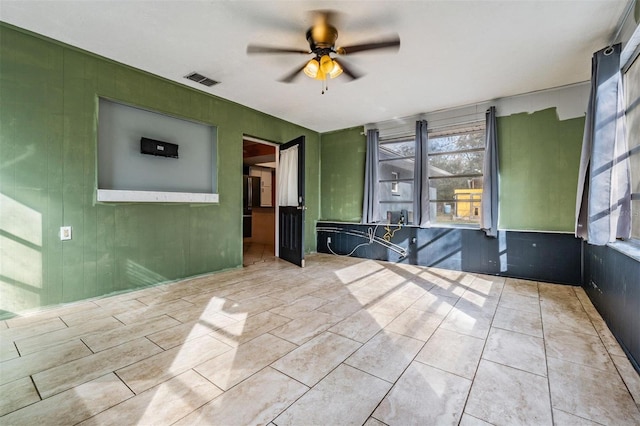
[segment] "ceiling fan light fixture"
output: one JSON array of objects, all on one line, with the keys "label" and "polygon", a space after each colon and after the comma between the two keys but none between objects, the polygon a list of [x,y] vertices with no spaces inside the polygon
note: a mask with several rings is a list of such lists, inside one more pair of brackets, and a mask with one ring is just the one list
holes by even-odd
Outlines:
[{"label": "ceiling fan light fixture", "polygon": [[333,62],[332,60],[333,66],[333,67],[331,71],[329,73],[330,78],[332,78],[332,79],[337,77],[343,73],[343,69],[338,62],[334,60]]},{"label": "ceiling fan light fixture", "polygon": [[311,78],[317,78],[318,75],[320,70],[320,64],[315,58],[310,60],[304,68],[303,70],[306,75]]},{"label": "ceiling fan light fixture", "polygon": [[334,62],[330,56],[328,55],[323,55],[320,59],[320,69],[326,74],[330,73],[333,70],[334,66]]}]

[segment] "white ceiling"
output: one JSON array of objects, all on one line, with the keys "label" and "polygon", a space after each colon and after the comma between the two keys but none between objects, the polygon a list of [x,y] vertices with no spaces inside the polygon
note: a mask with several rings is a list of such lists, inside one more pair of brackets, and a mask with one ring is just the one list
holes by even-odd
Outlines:
[{"label": "white ceiling", "polygon": [[[0,20],[33,31],[129,65],[253,108],[319,132],[323,132],[479,102],[589,80],[592,53],[609,43],[628,0],[518,1],[245,1],[114,1],[64,1],[0,0]],[[329,91],[321,96],[321,83],[302,75],[291,85],[276,81],[309,59],[303,55],[246,55],[246,46],[251,43],[306,49],[305,31],[311,24],[310,10],[329,9],[340,12],[338,45],[351,45],[395,33],[402,39],[398,53],[383,51],[362,53],[344,57],[352,67],[367,74],[352,82],[344,76],[329,81]],[[192,70],[222,82],[210,89],[182,78]]]}]

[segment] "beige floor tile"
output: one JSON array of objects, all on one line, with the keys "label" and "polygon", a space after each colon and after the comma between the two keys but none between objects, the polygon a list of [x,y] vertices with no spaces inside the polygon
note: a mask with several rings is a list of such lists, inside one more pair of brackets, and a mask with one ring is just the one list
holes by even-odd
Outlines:
[{"label": "beige floor tile", "polygon": [[157,354],[127,366],[116,371],[119,377],[137,394],[188,370],[231,349],[229,346],[207,335],[189,341],[180,346]]},{"label": "beige floor tile", "polygon": [[168,315],[183,323],[201,320],[217,325],[219,324],[218,328],[228,325],[236,321],[236,320],[227,315],[222,314],[236,303],[225,299],[217,298],[211,298],[204,304],[196,304],[188,309],[172,312]]},{"label": "beige floor tile", "polygon": [[413,303],[409,308],[419,310],[426,312],[431,312],[443,317],[447,315],[460,298],[458,297],[452,297],[440,296],[427,292]]},{"label": "beige floor tile", "polygon": [[119,426],[126,424],[153,425],[170,425],[221,394],[223,392],[191,369],[177,376],[121,403],[81,423],[82,426],[105,426],[110,425]]},{"label": "beige floor tile", "polygon": [[305,315],[325,304],[328,303],[326,299],[312,296],[306,296],[290,304],[271,309],[271,312],[288,318],[295,319]]},{"label": "beige floor tile", "polygon": [[475,417],[471,416],[467,414],[463,414],[461,420],[459,424],[459,426],[492,426],[492,424],[484,421]]},{"label": "beige floor tile", "polygon": [[537,298],[539,295],[538,288],[538,284],[536,281],[524,280],[525,279],[506,278],[503,290],[503,293],[510,293],[523,295],[525,296]]},{"label": "beige floor tile", "polygon": [[391,384],[373,376],[351,367],[343,364],[337,368],[273,421],[279,426],[307,424],[346,425],[361,425],[367,420],[371,413],[390,388]]},{"label": "beige floor tile", "polygon": [[553,424],[556,426],[596,426],[601,425],[601,423],[597,423],[590,420],[579,417],[565,412],[557,409],[553,409]]},{"label": "beige floor tile", "polygon": [[362,309],[364,306],[350,295],[347,296],[328,303],[318,308],[317,311],[327,313],[336,316],[344,318],[348,317]]},{"label": "beige floor tile", "polygon": [[563,305],[550,307],[545,300],[541,300],[541,309],[543,325],[545,330],[557,329],[570,331],[574,333],[590,334],[597,336],[598,334],[588,316],[581,306],[581,304],[579,309],[573,309]]},{"label": "beige floor tile", "polygon": [[461,307],[457,304],[442,322],[440,327],[463,334],[479,338],[486,339],[489,331],[493,316],[493,312],[487,312],[483,310],[463,304]]},{"label": "beige floor tile", "polygon": [[118,315],[127,312],[138,309],[144,308],[147,306],[134,298],[130,300],[125,300],[118,304],[114,305],[110,305],[107,307],[103,307],[96,305],[96,309],[92,309],[78,312],[62,316],[61,319],[69,326],[79,325],[88,321],[92,321],[101,318]]},{"label": "beige floor tile", "polygon": [[414,360],[469,379],[473,379],[480,359],[485,342],[484,340],[445,329],[439,328],[434,333]]},{"label": "beige floor tile", "polygon": [[145,338],[141,338],[122,345],[88,356],[67,363],[38,373],[31,376],[41,396],[46,398],[94,379],[162,351],[159,347]]},{"label": "beige floor tile", "polygon": [[540,300],[536,297],[519,293],[503,291],[499,301],[499,307],[512,309],[534,313],[540,313]]},{"label": "beige floor tile", "polygon": [[28,377],[37,373],[92,354],[92,352],[79,340],[73,340],[53,347],[4,362],[0,363],[0,384],[4,384],[21,378]]},{"label": "beige floor tile", "polygon": [[491,276],[489,275],[476,274],[476,278],[473,281],[470,286],[470,290],[478,294],[484,295],[490,298],[495,298],[500,296],[503,290],[506,280],[504,277]]},{"label": "beige floor tile", "polygon": [[361,310],[346,318],[328,330],[332,332],[362,343],[367,341],[390,323],[395,318],[389,315],[372,313],[365,310]]},{"label": "beige floor tile", "polygon": [[84,337],[89,334],[97,332],[104,333],[111,330],[123,327],[123,324],[113,317],[108,317],[93,321],[89,321],[79,325],[54,331],[41,335],[32,337],[25,339],[17,340],[16,344],[21,354],[24,355],[43,350],[60,344],[67,341]]},{"label": "beige floor tile", "polygon": [[387,331],[383,330],[365,344],[345,361],[345,363],[389,382],[395,382],[416,355],[423,345],[422,341]]},{"label": "beige floor tile", "polygon": [[211,423],[213,418],[217,424],[229,426],[256,424],[264,424],[268,423],[306,392],[308,388],[300,383],[271,368],[267,367],[176,423],[175,426],[188,426]]},{"label": "beige floor tile", "polygon": [[330,328],[336,323],[340,321],[340,317],[335,316],[321,312],[315,311],[306,314],[270,331],[270,333],[274,335],[298,345],[302,345],[314,337]]},{"label": "beige floor tile", "polygon": [[128,325],[123,326],[103,332],[95,333],[82,337],[83,342],[94,352],[99,352],[122,344],[136,339],[180,324],[178,321],[165,315],[152,317],[152,318]]},{"label": "beige floor tile", "polygon": [[499,301],[499,297],[488,297],[483,294],[479,294],[472,290],[466,290],[461,296],[456,306],[460,307],[464,305],[484,311],[494,313],[497,307]]},{"label": "beige floor tile", "polygon": [[[161,347],[166,350],[182,344],[187,341],[197,338],[210,333],[218,328],[199,320],[173,326],[146,336],[152,341]],[[236,322],[236,321],[226,317],[220,316],[231,324]]]},{"label": "beige floor tile", "polygon": [[7,342],[0,340],[0,362],[2,362],[13,359],[19,357],[19,354],[16,348],[14,343],[11,341],[7,341]]},{"label": "beige floor tile", "polygon": [[2,418],[2,423],[8,425],[69,425],[78,423],[100,412],[133,396],[133,393],[112,373],[110,373],[56,395],[11,413]]},{"label": "beige floor tile", "polygon": [[637,405],[640,407],[640,375],[635,370],[626,356],[610,355],[616,367],[627,387]]},{"label": "beige floor tile", "polygon": [[267,333],[201,364],[195,367],[196,371],[222,389],[227,390],[258,371],[262,369],[296,348],[296,345]]},{"label": "beige floor tile", "polygon": [[120,314],[115,316],[118,320],[127,325],[134,324],[141,321],[146,321],[152,318],[173,312],[187,309],[193,306],[193,304],[184,300],[175,300],[167,302],[149,306]]},{"label": "beige floor tile", "polygon": [[525,310],[519,310],[499,306],[494,317],[492,325],[494,327],[517,332],[522,333],[541,338],[543,337],[541,316],[540,312],[532,312]]},{"label": "beige floor tile", "polygon": [[606,349],[598,336],[583,334],[578,334],[560,329],[545,330],[545,340],[547,356],[556,358],[584,365],[605,371],[615,373],[616,369]]},{"label": "beige floor tile", "polygon": [[465,409],[465,413],[497,425],[552,425],[552,419],[547,379],[537,375],[498,364],[485,360],[481,360]]},{"label": "beige floor tile", "polygon": [[95,303],[88,301],[85,301],[52,308],[51,309],[47,308],[43,311],[24,316],[20,316],[12,318],[6,320],[6,323],[10,329],[16,327],[28,326],[48,319],[52,319],[69,314],[86,310],[94,309],[96,305]]},{"label": "beige floor tile", "polygon": [[400,334],[420,340],[424,342],[428,340],[443,320],[443,316],[430,312],[426,312],[410,308],[401,314],[385,327],[385,330],[391,331]]},{"label": "beige floor tile", "polygon": [[548,356],[549,382],[553,407],[571,414],[603,424],[618,425],[640,425],[640,412],[622,380],[617,373],[610,373],[586,366],[565,361]]},{"label": "beige floor tile", "polygon": [[281,371],[291,377],[309,386],[313,386],[361,346],[361,344],[345,337],[331,333],[325,332],[306,343],[272,364],[273,367]]},{"label": "beige floor tile", "polygon": [[481,358],[500,364],[508,366],[543,376],[547,377],[544,341],[540,338],[524,334],[496,328],[492,328],[489,335]]},{"label": "beige floor tile", "polygon": [[8,328],[0,330],[0,341],[3,344],[15,341],[15,340],[24,339],[58,330],[67,328],[67,325],[59,317],[53,317],[55,318],[46,319],[42,321],[24,325],[18,327]]},{"label": "beige floor tile", "polygon": [[[0,386],[0,413],[1,416],[41,400],[36,390],[30,377],[24,377],[17,380]],[[10,423],[4,423],[4,419],[0,419],[0,423],[8,425]]]},{"label": "beige floor tile", "polygon": [[309,296],[321,298],[327,300],[332,301],[349,297],[351,293],[348,288],[341,284],[334,284],[334,285],[322,288],[321,289],[309,294]]},{"label": "beige floor tile", "polygon": [[433,425],[457,425],[462,415],[465,402],[471,385],[471,381],[424,364],[413,362],[406,370],[374,412],[373,417],[391,425],[406,425],[410,424]]},{"label": "beige floor tile", "polygon": [[287,303],[284,301],[267,296],[244,300],[239,302],[227,301],[220,313],[233,319],[239,320],[240,321],[252,316],[260,314]]},{"label": "beige floor tile", "polygon": [[291,320],[288,318],[274,314],[270,312],[262,312],[262,313],[240,320],[235,323],[215,331],[210,335],[230,346],[238,346],[274,329],[285,324]]},{"label": "beige floor tile", "polygon": [[596,329],[597,333],[605,346],[607,350],[611,355],[623,356],[627,357],[624,351],[604,321],[600,323],[593,324]]}]

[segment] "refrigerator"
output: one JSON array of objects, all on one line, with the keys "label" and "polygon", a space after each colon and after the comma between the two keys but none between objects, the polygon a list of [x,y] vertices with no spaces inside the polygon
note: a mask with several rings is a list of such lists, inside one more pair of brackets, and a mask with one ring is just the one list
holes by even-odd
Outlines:
[{"label": "refrigerator", "polygon": [[260,206],[260,193],[261,189],[260,184],[260,177],[258,177],[243,175],[243,237],[246,238],[251,237],[252,231],[252,209]]}]

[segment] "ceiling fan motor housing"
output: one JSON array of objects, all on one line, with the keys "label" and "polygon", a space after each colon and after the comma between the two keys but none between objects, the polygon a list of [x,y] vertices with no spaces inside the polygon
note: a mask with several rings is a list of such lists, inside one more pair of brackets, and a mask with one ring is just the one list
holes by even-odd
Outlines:
[{"label": "ceiling fan motor housing", "polygon": [[320,49],[327,49],[332,51],[338,36],[338,32],[336,28],[330,25],[317,25],[310,28],[306,33],[306,38],[312,52],[317,53],[316,51]]}]

